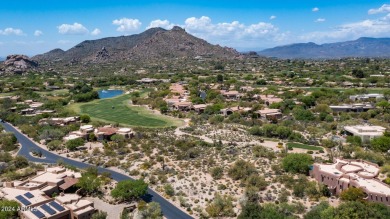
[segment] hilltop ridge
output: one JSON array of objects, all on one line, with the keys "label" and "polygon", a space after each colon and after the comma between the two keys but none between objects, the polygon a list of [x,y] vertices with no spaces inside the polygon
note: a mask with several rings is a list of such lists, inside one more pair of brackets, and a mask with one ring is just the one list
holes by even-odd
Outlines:
[{"label": "hilltop ridge", "polygon": [[130,60],[145,61],[158,59],[175,58],[193,58],[197,56],[206,56],[212,58],[220,58],[231,59],[239,56],[239,53],[234,49],[211,44],[204,40],[196,37],[188,33],[181,27],[175,26],[170,30],[166,30],[162,28],[151,28],[141,33],[127,36],[110,37],[94,40],[87,40],[80,43],[66,51],[59,49],[55,49],[43,54],[34,56],[32,59],[40,62],[51,62],[55,61],[62,62],[93,62],[100,63],[105,62]]}]

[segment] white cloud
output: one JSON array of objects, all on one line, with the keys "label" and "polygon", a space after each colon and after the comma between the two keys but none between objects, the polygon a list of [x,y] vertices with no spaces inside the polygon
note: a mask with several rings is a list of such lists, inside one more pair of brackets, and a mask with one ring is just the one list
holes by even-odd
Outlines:
[{"label": "white cloud", "polygon": [[100,29],[96,28],[91,32],[91,33],[92,36],[96,36],[100,34],[101,33]]},{"label": "white cloud", "polygon": [[375,9],[370,9],[368,12],[368,14],[372,14],[385,13],[390,13],[390,6],[389,4],[385,4],[383,5],[379,8]]},{"label": "white cloud", "polygon": [[119,26],[117,29],[117,31],[122,32],[129,32],[133,31],[138,30],[142,23],[137,19],[122,18],[120,19],[113,20],[112,24]]},{"label": "white cloud", "polygon": [[213,27],[212,23],[211,25],[211,20],[210,18],[206,16],[203,16],[199,18],[193,17],[187,18],[185,21],[185,25],[186,29],[199,32],[207,32],[212,31]]},{"label": "white cloud", "polygon": [[16,35],[20,36],[24,35],[23,31],[20,29],[10,28],[6,28],[3,30],[0,29],[0,35]]},{"label": "white cloud", "polygon": [[260,22],[253,24],[245,24],[238,21],[215,23],[212,22],[211,17],[203,16],[198,18],[194,17],[187,18],[182,26],[189,33],[206,40],[212,43],[216,43],[227,46],[243,47],[255,47],[259,45],[274,45],[275,42],[279,42],[281,38],[285,38],[283,34],[279,33],[279,31],[277,27],[270,23],[264,22]]},{"label": "white cloud", "polygon": [[327,20],[324,18],[319,18],[314,21],[316,22],[325,22]]},{"label": "white cloud", "polygon": [[229,23],[225,22],[223,23],[218,23],[214,24],[209,17],[203,16],[199,18],[192,17],[185,20],[185,26],[184,24],[185,29],[189,31],[190,33],[206,35],[207,36],[226,36],[231,37],[233,36],[237,38],[250,37],[258,37],[267,35],[272,33],[276,33],[279,29],[270,23],[260,22],[256,24],[246,25],[237,21],[233,21]]},{"label": "white cloud", "polygon": [[386,19],[387,15],[386,17],[374,20],[365,20],[357,22],[341,25],[329,31],[320,31],[308,33],[298,37],[302,40],[309,41],[314,41],[320,43],[332,41],[337,41],[355,39],[361,37],[386,37],[390,35],[390,19]]},{"label": "white cloud", "polygon": [[160,27],[166,29],[170,29],[175,25],[171,23],[167,20],[162,20],[159,19],[151,21],[148,27],[145,28],[148,29],[156,27]]},{"label": "white cloud", "polygon": [[317,7],[316,7],[312,9],[312,12],[318,12],[320,9]]},{"label": "white cloud", "polygon": [[43,35],[43,32],[39,30],[35,30],[34,35],[34,36],[38,36],[36,37]]},{"label": "white cloud", "polygon": [[87,28],[82,25],[82,24],[76,22],[73,24],[63,24],[59,26],[57,26],[58,30],[60,34],[71,35],[81,35],[86,34],[89,32]]},{"label": "white cloud", "polygon": [[277,17],[274,15],[272,15],[272,17],[271,15],[269,19],[272,20],[276,19]]},{"label": "white cloud", "polygon": [[264,37],[268,35],[272,35],[278,31],[278,28],[277,28],[273,25],[269,23],[259,22],[260,23],[249,25],[251,26],[245,27],[245,32],[248,36],[255,37]]}]

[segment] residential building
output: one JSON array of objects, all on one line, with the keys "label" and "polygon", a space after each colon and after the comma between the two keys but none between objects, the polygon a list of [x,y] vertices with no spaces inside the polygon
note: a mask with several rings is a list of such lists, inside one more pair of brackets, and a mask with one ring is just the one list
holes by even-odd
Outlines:
[{"label": "residential building", "polygon": [[128,128],[116,128],[109,125],[103,127],[99,127],[95,129],[92,125],[85,125],[80,127],[79,131],[75,131],[68,134],[68,135],[64,137],[64,140],[67,141],[79,138],[88,139],[90,134],[93,133],[96,137],[98,141],[109,140],[110,140],[111,136],[115,135],[116,134],[122,135],[126,138],[130,138],[134,136],[132,129]]},{"label": "residential building", "polygon": [[360,137],[362,140],[362,142],[368,142],[374,138],[382,136],[383,134],[386,130],[386,128],[379,126],[359,125],[355,125],[357,126],[345,126],[344,129],[347,133],[351,135]]},{"label": "residential building", "polygon": [[106,126],[102,127],[99,127],[94,130],[94,133],[98,141],[109,140],[110,140],[111,136],[115,135],[117,133],[118,129],[111,126]]},{"label": "residential building", "polygon": [[384,98],[384,95],[382,94],[363,94],[361,95],[354,95],[350,96],[350,100],[355,101],[373,101]]},{"label": "residential building", "polygon": [[227,99],[228,100],[239,100],[237,99],[241,98],[242,94],[237,91],[233,90],[229,91],[225,90],[220,90],[221,95]]},{"label": "residential building", "polygon": [[336,159],[333,164],[314,164],[309,174],[318,181],[318,182],[327,186],[332,194],[339,195],[343,191],[351,187],[360,188],[363,190],[366,196],[364,199],[368,201],[377,202],[390,206],[390,187],[386,184],[377,179],[380,169],[378,165],[376,164],[361,160],[350,160]]},{"label": "residential building", "polygon": [[171,84],[170,88],[169,88],[171,92],[171,93],[175,94],[179,94],[181,96],[185,96],[189,95],[189,91],[186,90],[183,85],[178,83],[173,83],[175,84]]},{"label": "residential building", "polygon": [[65,142],[66,141],[73,140],[79,138],[88,139],[90,134],[94,132],[94,127],[91,125],[82,125],[78,131],[76,131],[70,132],[68,135],[63,138]]},{"label": "residential building", "polygon": [[283,101],[283,99],[279,98],[274,95],[258,95],[257,98],[263,100],[266,105],[269,105],[273,103],[278,103]]},{"label": "residential building", "polygon": [[126,138],[132,138],[134,135],[134,133],[132,129],[128,128],[120,128],[118,129],[116,134],[124,136]]},{"label": "residential building", "polygon": [[186,101],[182,102],[177,102],[172,105],[172,108],[175,110],[185,111],[189,111],[192,107],[193,103],[192,105],[192,102],[189,102]]},{"label": "residential building", "polygon": [[28,109],[22,109],[21,111],[21,115],[35,115],[36,109],[30,108],[26,108]]},{"label": "residential building", "polygon": [[173,96],[169,97],[164,98],[164,101],[167,103],[168,107],[172,108],[173,104],[174,104],[178,102],[185,102],[187,101],[186,97],[180,96]]},{"label": "residential building", "polygon": [[255,113],[259,115],[260,118],[263,118],[269,120],[281,119],[283,115],[280,109],[270,109],[266,108],[266,109],[256,111]]},{"label": "residential building", "polygon": [[250,86],[243,86],[239,89],[244,92],[249,92],[254,90],[254,88]]},{"label": "residential building", "polygon": [[199,114],[203,113],[207,106],[207,104],[196,104],[192,106],[192,109]]},{"label": "residential building", "polygon": [[74,117],[58,118],[46,118],[39,120],[39,122],[38,123],[42,125],[43,124],[54,125],[59,126],[63,126],[71,124],[74,124],[81,120],[79,116],[72,116]]},{"label": "residential building", "polygon": [[[1,197],[9,200],[13,200],[19,203],[23,209],[32,209],[28,210],[19,211],[19,216],[23,219],[39,219],[43,218],[52,219],[66,219],[70,218],[75,219],[89,219],[95,211],[93,202],[81,199],[80,195],[74,194],[65,194],[64,191],[76,184],[81,176],[81,174],[61,167],[53,167],[37,173],[37,175],[28,180],[22,182],[18,181],[4,183],[4,187],[0,189]],[[58,196],[52,197],[54,193],[59,194]]]},{"label": "residential building", "polygon": [[143,78],[139,80],[136,81],[139,83],[149,84],[153,83],[162,82],[170,82],[170,79],[161,79],[147,78]]},{"label": "residential building", "polygon": [[332,111],[335,112],[365,112],[371,109],[373,109],[375,108],[372,104],[368,103],[366,104],[353,104],[337,105],[333,105],[329,106]]},{"label": "residential building", "polygon": [[234,113],[235,112],[241,113],[248,112],[252,109],[248,107],[243,107],[237,106],[235,107],[231,107],[223,109],[221,109],[220,113],[224,116],[228,116]]}]

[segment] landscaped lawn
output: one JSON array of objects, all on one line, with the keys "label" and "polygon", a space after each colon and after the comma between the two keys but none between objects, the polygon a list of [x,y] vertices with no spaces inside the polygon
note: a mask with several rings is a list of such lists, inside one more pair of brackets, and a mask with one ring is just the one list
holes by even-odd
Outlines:
[{"label": "landscaped lawn", "polygon": [[142,127],[158,128],[162,127],[179,126],[183,125],[183,121],[175,118],[162,115],[155,114],[151,111],[143,107],[135,106],[129,103],[131,96],[127,94],[128,95],[122,95],[114,98],[102,99],[87,103],[82,103],[72,104],[71,108],[77,112],[83,114],[88,114],[93,119],[111,123],[118,123],[123,126]]},{"label": "landscaped lawn", "polygon": [[287,143],[287,147],[291,147],[290,146],[294,148],[298,148],[310,150],[321,150],[324,148],[320,147],[307,145],[303,144],[295,143]]},{"label": "landscaped lawn", "polygon": [[37,93],[41,95],[49,95],[49,94],[54,96],[59,95],[65,95],[69,93],[69,90],[67,89],[58,89],[60,90],[44,91],[38,91]]}]

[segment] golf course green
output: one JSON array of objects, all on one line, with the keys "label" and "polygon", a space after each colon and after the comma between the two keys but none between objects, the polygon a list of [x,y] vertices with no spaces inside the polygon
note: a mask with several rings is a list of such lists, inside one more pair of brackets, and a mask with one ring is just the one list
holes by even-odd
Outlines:
[{"label": "golf course green", "polygon": [[131,94],[125,94],[113,98],[101,99],[86,103],[78,103],[70,105],[70,108],[81,114],[88,114],[93,120],[97,120],[110,123],[118,123],[123,126],[135,127],[158,128],[168,127],[175,126],[180,126],[184,123],[182,120],[154,113],[150,110],[143,107],[131,105],[130,102]]}]

